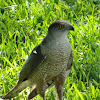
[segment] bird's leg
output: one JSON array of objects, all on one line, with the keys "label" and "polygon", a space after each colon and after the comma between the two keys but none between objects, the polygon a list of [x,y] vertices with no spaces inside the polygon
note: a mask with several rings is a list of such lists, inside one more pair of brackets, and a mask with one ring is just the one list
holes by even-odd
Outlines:
[{"label": "bird's leg", "polygon": [[64,74],[61,74],[57,76],[55,80],[55,86],[57,94],[57,100],[62,100],[63,92],[64,85],[65,79],[65,78]]},{"label": "bird's leg", "polygon": [[47,85],[44,79],[39,79],[37,85],[37,93],[41,95],[40,96],[44,99],[42,100],[45,100],[45,92]]},{"label": "bird's leg", "polygon": [[[29,100],[30,100],[36,96],[37,95],[38,95],[37,91],[37,87],[33,88],[32,92],[29,94],[28,99]],[[49,88],[54,85],[54,80],[51,80],[46,82],[47,85],[45,86],[47,86],[46,89]]]},{"label": "bird's leg", "polygon": [[28,98],[28,100],[30,100],[37,95],[37,87],[36,87],[35,88],[34,87],[32,91],[29,95]]}]

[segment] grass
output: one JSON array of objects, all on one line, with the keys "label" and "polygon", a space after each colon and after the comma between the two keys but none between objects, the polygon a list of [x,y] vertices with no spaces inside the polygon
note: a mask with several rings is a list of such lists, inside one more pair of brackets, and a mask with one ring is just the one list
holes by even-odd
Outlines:
[{"label": "grass", "polygon": [[[0,95],[5,95],[16,83],[18,79],[18,75],[29,54],[30,54],[33,48],[40,43],[46,34],[48,27],[50,23],[58,19],[68,20],[75,27],[75,31],[73,32],[70,31],[67,35],[68,38],[71,44],[73,51],[74,58],[73,67],[71,72],[70,75],[66,76],[66,79],[64,87],[64,91],[63,96],[64,100],[100,100],[100,0],[70,0],[72,1],[66,0],[27,0],[29,1],[23,0],[0,0],[0,77],[1,75],[0,82]],[[49,100],[54,100],[55,96],[56,96],[55,92],[54,87],[49,89],[46,92],[46,99]],[[20,94],[20,96],[13,100],[24,100],[27,96],[31,89],[27,88],[24,92]],[[38,95],[32,100],[42,100],[40,96]]]}]

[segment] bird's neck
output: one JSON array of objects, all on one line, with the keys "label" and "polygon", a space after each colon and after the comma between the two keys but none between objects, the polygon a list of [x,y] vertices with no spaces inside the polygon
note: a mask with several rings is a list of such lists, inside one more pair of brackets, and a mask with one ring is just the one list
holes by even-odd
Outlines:
[{"label": "bird's neck", "polygon": [[42,43],[42,47],[46,49],[42,49],[47,51],[41,51],[44,53],[45,55],[45,53],[50,51],[50,53],[53,49],[53,51],[57,49],[58,51],[58,49],[61,50],[62,48],[66,48],[65,49],[71,46],[70,45],[70,44],[66,36],[67,35],[62,35],[58,37],[57,37],[50,35],[51,36],[47,35],[46,36],[43,40]]},{"label": "bird's neck", "polygon": [[53,45],[54,43],[54,46],[57,42],[58,46],[60,44],[66,44],[64,43],[68,41],[68,40],[66,36],[66,33],[65,35],[57,36],[49,34],[48,33],[44,39],[43,39],[42,43],[45,45]]},{"label": "bird's neck", "polygon": [[48,34],[46,35],[46,39],[52,41],[58,41],[62,40],[67,39],[66,34],[61,34],[63,33],[59,34],[56,33],[52,34]]}]

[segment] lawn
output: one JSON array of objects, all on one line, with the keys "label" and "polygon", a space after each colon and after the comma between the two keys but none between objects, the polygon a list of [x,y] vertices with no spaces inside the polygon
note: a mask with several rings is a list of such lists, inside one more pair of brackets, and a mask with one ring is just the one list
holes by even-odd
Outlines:
[{"label": "lawn", "polygon": [[[18,74],[26,60],[30,54],[33,48],[40,43],[45,36],[47,32],[47,30],[50,24],[54,21],[60,19],[69,21],[74,26],[75,30],[74,32],[70,31],[67,35],[69,41],[70,41],[73,51],[74,61],[72,70],[70,74],[66,76],[65,84],[64,87],[63,100],[100,100],[100,0],[0,0],[0,77],[0,95],[2,96],[6,94],[16,83],[18,79]],[[55,100],[55,96],[56,96],[54,87],[46,90],[46,100]],[[25,99],[31,90],[31,88],[28,88],[17,97],[13,100],[25,100]],[[38,95],[32,100],[42,100],[42,98]]]}]

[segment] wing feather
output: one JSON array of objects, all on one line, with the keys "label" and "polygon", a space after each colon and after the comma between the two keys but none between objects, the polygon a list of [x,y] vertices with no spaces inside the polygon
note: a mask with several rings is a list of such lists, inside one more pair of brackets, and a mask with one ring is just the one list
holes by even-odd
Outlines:
[{"label": "wing feather", "polygon": [[43,60],[45,57],[45,55],[42,55],[41,50],[41,45],[39,45],[33,49],[29,57],[26,62],[23,66],[21,71],[19,75],[19,82],[21,82],[27,80],[27,79],[30,75],[37,67]]}]

